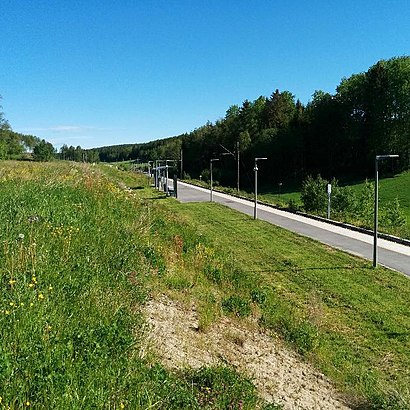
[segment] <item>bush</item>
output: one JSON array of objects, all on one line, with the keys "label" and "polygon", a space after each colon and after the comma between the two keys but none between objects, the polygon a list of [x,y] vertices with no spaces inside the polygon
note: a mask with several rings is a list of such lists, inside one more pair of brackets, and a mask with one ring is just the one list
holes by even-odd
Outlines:
[{"label": "bush", "polygon": [[403,212],[400,207],[400,203],[397,197],[393,201],[388,203],[387,206],[381,209],[381,216],[380,214],[381,225],[391,228],[395,228],[399,227],[404,226],[406,222],[406,218]]},{"label": "bush", "polygon": [[248,316],[251,312],[251,310],[249,302],[236,295],[233,295],[223,300],[222,305],[222,307],[225,313],[231,313],[239,317],[243,317]]},{"label": "bush", "polygon": [[303,205],[304,209],[309,212],[313,212],[324,213],[327,207],[327,200],[326,189],[327,181],[323,179],[319,174],[315,180],[312,176],[308,176],[306,180],[302,183],[301,198]]}]

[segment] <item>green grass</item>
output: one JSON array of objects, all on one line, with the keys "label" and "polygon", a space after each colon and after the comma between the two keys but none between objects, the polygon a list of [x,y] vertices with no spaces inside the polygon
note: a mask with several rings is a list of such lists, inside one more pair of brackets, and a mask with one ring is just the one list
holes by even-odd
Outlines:
[{"label": "green grass", "polygon": [[[405,238],[410,239],[410,171],[406,171],[393,177],[381,178],[379,181],[379,210],[382,215],[384,211],[397,197],[400,204],[400,208],[406,221],[403,226],[389,226],[385,224],[382,218],[379,218],[379,231]],[[259,187],[259,192],[258,197],[259,201],[285,208],[288,207],[303,210],[303,206],[300,195],[300,190],[293,184],[281,187],[281,191],[279,194],[279,187],[274,187],[267,185]],[[372,229],[372,225],[368,222],[357,220],[357,216],[343,215],[334,215],[333,213],[332,217],[351,224]],[[359,195],[365,185],[366,181],[351,183],[347,182],[343,182],[343,186],[349,186],[355,194]],[[216,187],[216,189],[227,193],[238,194],[235,188]],[[252,192],[240,191],[239,195],[253,200],[254,197]],[[206,182],[192,180],[191,182],[202,186],[209,187]],[[374,180],[368,180],[373,184]],[[371,208],[370,212],[374,211]]]},{"label": "green grass", "polygon": [[229,315],[240,321],[250,315],[258,319],[261,327],[278,334],[304,357],[332,378],[340,389],[355,397],[363,409],[409,409],[410,355],[410,283],[407,277],[383,268],[371,269],[370,263],[215,204],[182,204],[147,187],[147,177],[105,166],[92,166],[62,162],[49,164],[2,162],[0,169],[0,283],[3,297],[0,304],[0,408],[23,408],[28,406],[41,409],[132,408],[194,409],[199,408],[252,408],[264,406],[250,381],[228,367],[206,368],[195,371],[169,372],[153,357],[140,358],[138,351],[144,332],[140,309],[149,295],[164,293],[196,306],[200,316],[200,331],[222,315]]},{"label": "green grass", "polygon": [[[410,224],[410,171],[406,171],[393,177],[385,178],[381,178],[379,181],[379,196],[380,206],[384,206],[389,202],[397,198],[399,199],[401,207],[403,211],[406,216],[408,224]],[[352,185],[348,185],[356,192],[359,192],[363,187],[365,182],[364,181]]]},{"label": "green grass", "polygon": [[[219,305],[224,313],[242,317],[250,314],[250,310],[259,312],[261,325],[278,333],[298,351],[338,383],[339,387],[353,395],[364,397],[376,408],[407,408],[409,401],[410,361],[410,280],[400,274],[381,268],[374,271],[368,262],[334,250],[309,239],[301,237],[261,221],[257,221],[216,204],[175,204],[170,206],[174,214],[193,225],[200,235],[208,240],[205,249],[214,249],[204,265],[203,271],[213,290],[198,279],[190,288],[193,296],[212,306]],[[209,316],[209,309],[203,308],[204,313]],[[221,314],[216,310],[210,318]],[[207,302],[210,293],[214,296]]]},{"label": "green grass", "polygon": [[[152,273],[167,269],[161,251],[162,241],[150,235],[150,207],[155,208],[155,201],[147,198],[160,198],[145,186],[146,179],[109,169],[106,178],[99,168],[86,165],[72,165],[63,162],[50,164],[1,162],[0,176],[0,282],[2,297],[0,304],[0,409],[34,408],[39,409],[145,409],[149,408],[188,409],[211,408],[213,402],[204,403],[204,388],[211,392],[219,407],[236,406],[241,399],[245,408],[252,409],[258,400],[252,384],[230,368],[214,368],[178,373],[169,372],[153,359],[141,359],[138,353],[140,340],[144,337],[140,308],[150,293]],[[124,190],[116,184],[123,179],[132,183],[134,190]]]}]

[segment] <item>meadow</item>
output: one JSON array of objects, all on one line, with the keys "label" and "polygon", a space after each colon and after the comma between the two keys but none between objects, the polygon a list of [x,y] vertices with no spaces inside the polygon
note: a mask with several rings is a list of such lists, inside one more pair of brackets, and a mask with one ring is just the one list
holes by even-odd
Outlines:
[{"label": "meadow", "polygon": [[[403,238],[410,239],[410,171],[406,171],[396,175],[383,178],[382,173],[379,182],[379,231]],[[304,211],[301,196],[301,188],[297,184],[285,182],[281,187],[277,186],[273,186],[268,183],[260,185],[258,196],[259,201],[284,208]],[[340,221],[372,230],[373,228],[373,221],[372,217],[374,204],[373,195],[366,204],[368,217],[363,219],[356,214],[343,213],[337,212],[338,213],[331,212],[331,218]],[[370,183],[370,186],[373,190],[374,180],[363,180],[361,181],[345,181],[338,186],[348,187],[356,197],[360,208],[360,199],[366,189],[366,184]],[[389,209],[398,199],[400,216],[405,220],[401,227],[389,221]],[[236,195],[237,193],[236,189],[216,186],[215,189],[231,194]],[[239,194],[242,197],[251,199],[255,198],[253,192],[241,190]],[[207,182],[195,180],[190,180],[189,182],[208,188],[210,186]],[[319,216],[326,217],[326,213],[324,210]],[[325,189],[322,195],[326,198]]]},{"label": "meadow", "polygon": [[195,303],[200,317],[199,332],[224,315],[239,321],[255,319],[263,330],[278,336],[304,358],[326,374],[357,408],[380,409],[409,409],[410,355],[410,281],[401,274],[382,268],[372,269],[370,263],[215,204],[182,204],[152,189],[146,176],[109,167],[59,162],[44,164],[25,162],[2,162],[0,170],[0,222],[1,226],[0,281],[3,297],[0,303],[0,408],[78,409],[82,408],[131,409],[149,408],[176,409],[214,408],[229,409],[280,408],[260,400],[251,381],[228,366],[172,372],[163,367],[154,354],[142,357],[139,350],[146,333],[141,308],[150,297],[163,293],[186,304]]},{"label": "meadow", "polygon": [[135,190],[125,190],[125,184],[113,175],[108,179],[97,167],[62,162],[45,164],[25,162],[2,162],[0,170],[0,283],[2,294],[0,305],[0,409],[34,408],[39,409],[134,409],[161,408],[166,409],[199,408],[205,387],[217,390],[220,409],[242,401],[245,408],[254,408],[258,400],[253,385],[232,370],[216,368],[170,374],[154,357],[141,358],[139,352],[140,341],[145,336],[140,307],[149,295],[153,284],[151,278],[167,268],[158,247],[160,242],[151,231],[149,205],[136,194],[143,190],[148,198],[152,197],[151,189],[144,191],[144,179],[133,180]]}]

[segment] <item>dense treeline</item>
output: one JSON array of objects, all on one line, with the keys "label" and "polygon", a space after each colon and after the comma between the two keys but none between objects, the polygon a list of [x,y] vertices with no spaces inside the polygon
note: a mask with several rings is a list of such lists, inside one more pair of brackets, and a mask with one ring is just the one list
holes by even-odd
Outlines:
[{"label": "dense treeline", "polygon": [[101,161],[136,159],[145,160],[166,159],[179,159],[181,148],[183,152],[183,170],[195,178],[209,167],[209,159],[224,152],[233,154],[222,158],[218,165],[224,172],[216,176],[223,184],[234,183],[236,168],[233,162],[230,166],[226,161],[233,161],[239,148],[242,170],[252,171],[254,157],[261,156],[269,157],[263,166],[274,182],[294,178],[301,181],[306,175],[320,173],[326,177],[351,175],[360,176],[372,175],[374,164],[374,158],[376,154],[397,153],[401,157],[395,164],[395,171],[409,168],[410,160],[410,57],[406,56],[379,61],[365,72],[342,79],[334,95],[317,90],[306,107],[288,91],[274,91],[270,97],[262,96],[253,101],[245,100],[241,106],[233,105],[227,110],[225,117],[213,123],[209,123],[187,134],[143,144],[106,147],[97,149]]},{"label": "dense treeline", "polygon": [[40,141],[40,139],[34,136],[30,135],[25,135],[12,131],[11,127],[8,122],[4,117],[4,113],[0,112],[0,159],[5,159],[16,158],[20,157],[27,152],[31,152],[34,148]]},{"label": "dense treeline", "polygon": [[99,162],[99,155],[96,149],[84,149],[79,146],[75,147],[71,146],[68,147],[65,143],[60,149],[59,156],[58,154],[59,159],[65,160],[69,160],[79,162],[89,162],[93,163],[95,162]]},{"label": "dense treeline", "polygon": [[10,125],[4,116],[4,113],[0,111],[0,159],[33,159],[39,161],[48,161],[54,158],[55,150],[52,144],[35,136],[18,133],[13,131]]}]

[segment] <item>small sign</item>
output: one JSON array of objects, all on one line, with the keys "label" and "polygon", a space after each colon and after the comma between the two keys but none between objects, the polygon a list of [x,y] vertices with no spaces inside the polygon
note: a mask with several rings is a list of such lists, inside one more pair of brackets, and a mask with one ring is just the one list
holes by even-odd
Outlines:
[{"label": "small sign", "polygon": [[331,193],[331,184],[327,184],[327,194],[330,195]]}]

